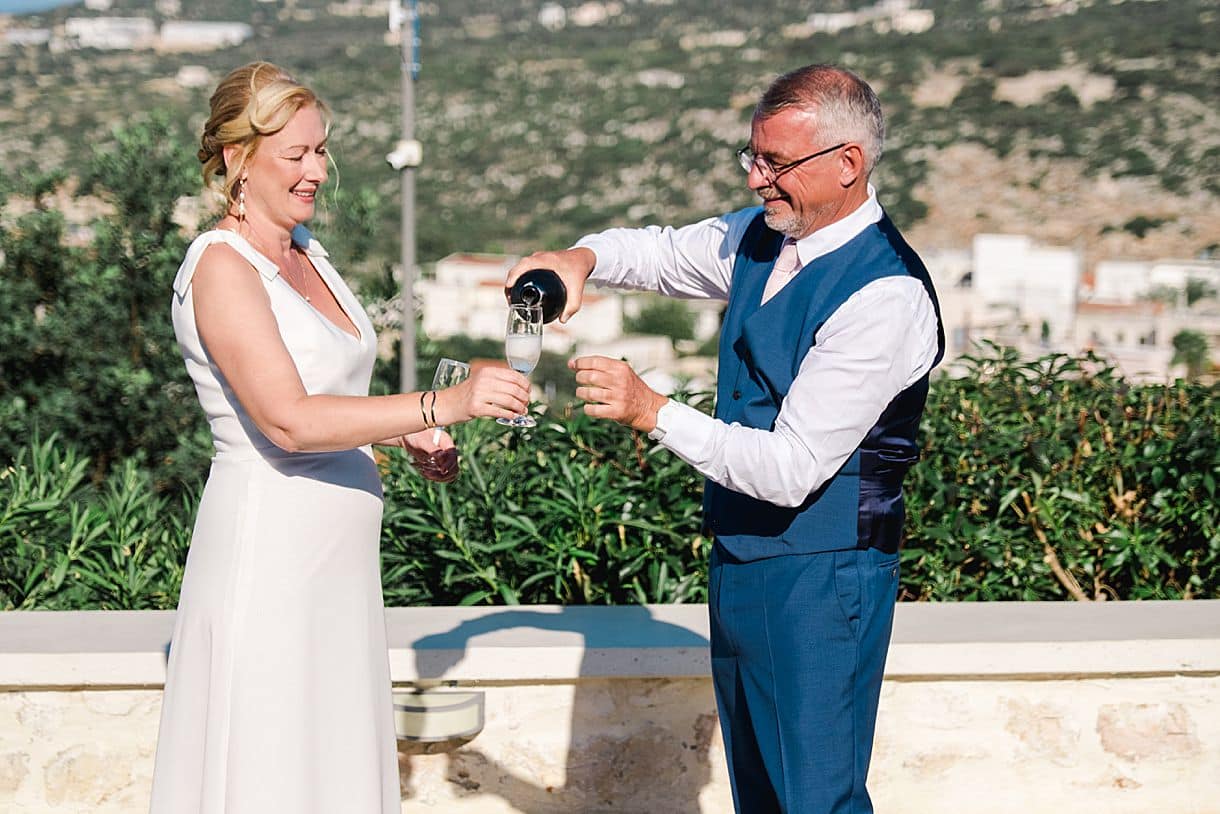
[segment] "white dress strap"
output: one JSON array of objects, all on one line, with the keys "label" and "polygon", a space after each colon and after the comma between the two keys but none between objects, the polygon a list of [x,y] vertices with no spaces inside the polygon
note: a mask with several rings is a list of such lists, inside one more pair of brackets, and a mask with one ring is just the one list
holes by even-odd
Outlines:
[{"label": "white dress strap", "polygon": [[180,267],[174,282],[174,291],[179,298],[185,297],[200,259],[207,248],[217,243],[224,243],[230,246],[245,259],[268,281],[273,280],[279,273],[279,268],[274,262],[260,253],[242,236],[232,231],[224,229],[213,229],[201,234],[192,242]]}]

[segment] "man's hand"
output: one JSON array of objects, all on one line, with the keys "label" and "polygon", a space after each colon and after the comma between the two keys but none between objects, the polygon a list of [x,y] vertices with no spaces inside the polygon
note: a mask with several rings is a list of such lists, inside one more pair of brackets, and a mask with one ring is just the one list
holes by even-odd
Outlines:
[{"label": "man's hand", "polygon": [[583,301],[583,292],[586,281],[596,265],[596,256],[591,249],[583,248],[575,248],[562,251],[538,252],[522,258],[508,272],[505,285],[507,298],[508,291],[522,274],[536,268],[544,268],[554,270],[563,282],[567,291],[565,307],[559,318],[559,322],[564,323],[579,310]]},{"label": "man's hand", "polygon": [[587,402],[583,409],[586,415],[596,418],[607,418],[643,432],[651,432],[656,426],[657,412],[669,399],[649,388],[626,362],[602,356],[590,356],[569,360],[568,367],[576,372],[576,397]]}]

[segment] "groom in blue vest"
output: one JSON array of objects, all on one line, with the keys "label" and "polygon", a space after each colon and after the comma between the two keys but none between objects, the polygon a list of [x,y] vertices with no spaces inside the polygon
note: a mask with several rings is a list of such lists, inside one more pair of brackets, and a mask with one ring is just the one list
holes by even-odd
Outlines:
[{"label": "groom in blue vest", "polygon": [[508,284],[530,267],[557,269],[569,289],[563,321],[579,310],[586,281],[680,297],[728,300],[720,337],[717,400],[714,418],[651,391],[625,362],[597,356],[572,360],[584,412],[644,431],[706,476],[705,527],[714,538],[710,567],[709,600],[713,677],[736,810],[745,814],[860,814],[873,811],[865,784],[898,583],[905,471],[919,459],[916,436],[928,389],[928,373],[943,355],[944,341],[936,297],[925,267],[885,214],[868,179],[882,154],[884,122],[878,98],[861,78],[834,66],[812,64],[775,79],[754,109],[749,142],[736,155],[761,204],[679,228],[612,229],[582,238],[571,250],[533,254],[509,270]]}]

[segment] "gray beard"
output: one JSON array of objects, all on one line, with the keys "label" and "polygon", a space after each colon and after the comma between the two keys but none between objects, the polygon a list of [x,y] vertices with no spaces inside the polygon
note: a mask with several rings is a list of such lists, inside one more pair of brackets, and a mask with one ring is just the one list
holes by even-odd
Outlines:
[{"label": "gray beard", "polygon": [[764,209],[764,219],[767,226],[771,229],[795,240],[804,237],[811,231],[811,227],[822,218],[830,218],[836,210],[835,204],[828,204],[816,210],[806,212],[806,217],[802,219],[794,210],[788,216],[781,216]]},{"label": "gray beard", "polygon": [[803,225],[794,212],[786,216],[780,216],[764,209],[764,221],[769,228],[788,237],[796,238],[803,230]]}]

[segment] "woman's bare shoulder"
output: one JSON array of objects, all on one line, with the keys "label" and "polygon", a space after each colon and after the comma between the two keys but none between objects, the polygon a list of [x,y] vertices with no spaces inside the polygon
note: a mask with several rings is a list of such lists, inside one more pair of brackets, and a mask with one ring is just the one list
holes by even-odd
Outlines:
[{"label": "woman's bare shoulder", "polygon": [[235,247],[226,242],[216,241],[207,246],[200,255],[195,274],[196,283],[208,278],[222,278],[226,280],[244,279],[249,278],[252,283],[257,279],[257,270],[252,262]]}]

